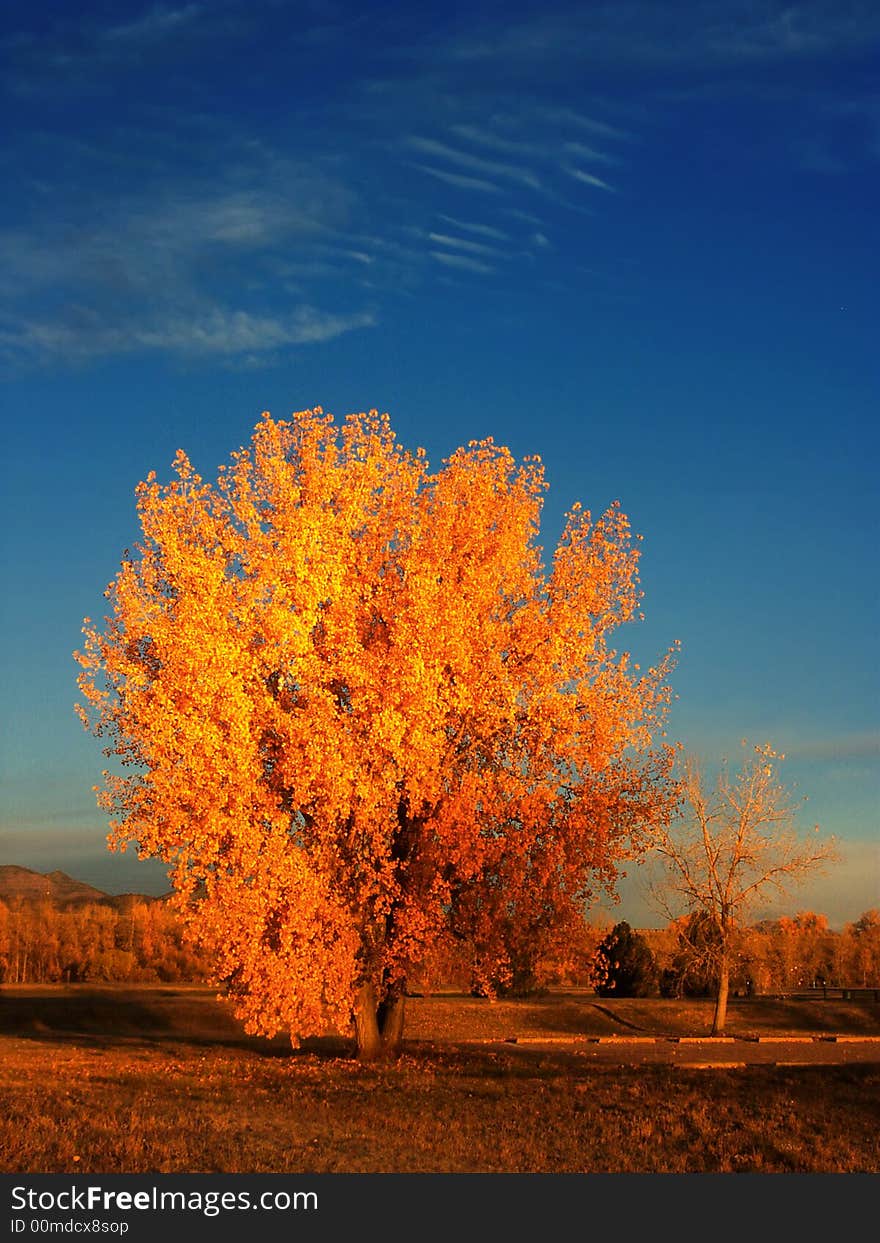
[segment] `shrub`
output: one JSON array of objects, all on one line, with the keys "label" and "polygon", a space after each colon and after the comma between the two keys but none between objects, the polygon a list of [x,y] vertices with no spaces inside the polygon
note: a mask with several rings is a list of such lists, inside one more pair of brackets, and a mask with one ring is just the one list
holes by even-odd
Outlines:
[{"label": "shrub", "polygon": [[597,953],[597,962],[600,980],[595,991],[601,996],[644,997],[654,995],[657,990],[657,969],[653,954],[645,939],[625,922],[617,923],[599,945]]}]

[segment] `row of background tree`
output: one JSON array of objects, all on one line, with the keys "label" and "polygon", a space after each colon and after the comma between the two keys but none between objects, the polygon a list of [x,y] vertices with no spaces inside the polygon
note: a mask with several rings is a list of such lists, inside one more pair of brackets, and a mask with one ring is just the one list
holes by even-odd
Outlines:
[{"label": "row of background tree", "polygon": [[0,983],[76,983],[92,981],[117,982],[200,982],[207,977],[206,959],[184,939],[181,922],[164,901],[143,901],[133,898],[118,908],[105,902],[83,903],[64,909],[46,901],[0,901]]},{"label": "row of background tree", "polygon": [[[96,902],[61,910],[50,902],[0,901],[0,983],[159,982],[200,982],[209,978],[208,960],[186,941],[179,919],[165,902],[134,899],[119,909]],[[497,991],[518,995],[563,986],[595,987],[608,996],[711,996],[716,985],[711,926],[703,916],[695,915],[669,923],[665,928],[634,931],[625,923],[602,927],[586,924],[562,945],[548,946],[538,962],[520,953],[514,975],[495,982]],[[834,987],[880,987],[880,910],[871,909],[840,931],[831,930],[824,915],[807,912],[747,926],[738,931],[732,965],[731,988],[741,995],[808,988],[819,981]],[[424,963],[413,979],[413,989],[428,992],[446,989],[480,992],[473,945],[464,942]]]},{"label": "row of background tree", "polygon": [[[735,995],[796,991],[825,985],[831,987],[880,987],[880,911],[872,909],[838,933],[829,928],[826,916],[808,911],[738,929],[733,939],[730,967],[730,987]],[[664,929],[635,932],[625,923],[617,924],[599,945],[597,991],[609,995],[685,997],[715,995],[718,985],[718,937],[710,918],[700,912],[673,922]]]}]

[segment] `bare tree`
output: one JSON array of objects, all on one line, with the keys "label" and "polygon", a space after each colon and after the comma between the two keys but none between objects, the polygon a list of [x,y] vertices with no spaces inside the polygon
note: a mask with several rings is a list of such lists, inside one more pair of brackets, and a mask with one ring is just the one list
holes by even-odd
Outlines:
[{"label": "bare tree", "polygon": [[714,787],[708,787],[695,757],[685,757],[681,782],[682,798],[678,816],[657,834],[657,850],[664,863],[663,878],[651,887],[655,903],[671,920],[684,913],[700,913],[703,936],[701,949],[712,954],[718,981],[712,1035],[722,1034],[725,1028],[733,938],[755,900],[781,894],[838,857],[833,839],[819,840],[817,825],[808,840],[798,834],[794,818],[804,800],[796,801],[779,780],[778,765],[784,758],[767,744],[754,748],[755,756],[731,776],[725,763]]}]

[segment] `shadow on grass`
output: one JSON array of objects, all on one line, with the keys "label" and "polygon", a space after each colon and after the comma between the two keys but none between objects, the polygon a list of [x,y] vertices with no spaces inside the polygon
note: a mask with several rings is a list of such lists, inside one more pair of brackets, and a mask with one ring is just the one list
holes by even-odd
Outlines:
[{"label": "shadow on grass", "polygon": [[70,1043],[87,1046],[147,1044],[153,1046],[178,1045],[246,1050],[264,1057],[291,1057],[309,1055],[334,1059],[353,1057],[354,1041],[341,1035],[310,1038],[294,1051],[286,1034],[270,1038],[245,1035],[230,1010],[209,990],[185,992],[176,989],[92,988],[83,985],[42,990],[0,988],[0,1034],[39,1042]]},{"label": "shadow on grass", "polygon": [[[706,1035],[710,1032],[715,1003],[712,998],[662,999],[598,998],[591,994],[522,1000],[517,1016],[519,1029],[524,1034],[538,1030],[572,1036],[645,1035],[664,1037]],[[871,1001],[797,1000],[755,997],[730,999],[726,1031],[732,1034],[756,1033],[766,1037],[788,1034],[825,1034],[880,1035],[880,1005]]]},{"label": "shadow on grass", "polygon": [[[285,1034],[270,1038],[246,1036],[228,1004],[218,1000],[215,991],[204,987],[48,985],[0,987],[0,1034],[35,1041],[99,1046],[213,1047],[245,1051],[267,1058],[314,1057],[331,1060],[354,1058],[354,1041],[344,1033],[307,1038],[296,1051]],[[493,1004],[455,997],[422,998],[409,1004],[405,1044],[410,1051],[448,1049],[474,1040],[499,1041],[544,1034],[570,1037],[636,1034],[665,1036],[707,1034],[711,1019],[712,1001],[678,1003],[665,1000],[597,999],[593,994],[561,995]],[[880,1034],[880,1007],[876,1003],[791,1001],[759,998],[731,1002],[728,1027],[730,1033],[824,1033]]]}]

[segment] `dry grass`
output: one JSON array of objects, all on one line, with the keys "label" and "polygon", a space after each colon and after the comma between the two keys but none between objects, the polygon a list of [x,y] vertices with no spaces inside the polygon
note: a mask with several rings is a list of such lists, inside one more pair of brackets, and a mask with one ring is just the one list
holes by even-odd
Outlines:
[{"label": "dry grass", "polygon": [[[606,1002],[584,997],[495,1005],[464,998],[427,998],[412,1005],[408,1052],[392,1066],[364,1067],[350,1059],[345,1043],[328,1039],[292,1055],[283,1043],[243,1039],[228,1014],[201,989],[5,990],[0,999],[0,1169],[6,1172],[631,1172],[878,1172],[876,1133],[880,1064],[699,1070],[660,1065],[600,1066],[562,1052],[540,1053],[506,1045],[462,1047],[455,1040],[547,1030],[560,1031],[586,1021],[668,1027],[698,1018],[672,1003]],[[848,1017],[877,1031],[876,1008]],[[771,1029],[792,1022],[791,1013],[769,1010]],[[426,1028],[444,1044],[426,1043]],[[797,1011],[814,1024],[822,1017]]]},{"label": "dry grass", "polygon": [[[483,999],[441,994],[408,1002],[407,1033],[411,1038],[427,1040],[505,1039],[515,1036],[599,1036],[622,1035],[680,1036],[709,1035],[715,1005],[708,999],[605,999],[585,990],[569,990],[534,999],[487,1001]],[[880,1035],[880,1005],[838,1001],[788,1001],[769,998],[731,999],[726,1031],[733,1036],[776,1036],[844,1032],[862,1035]]]}]

